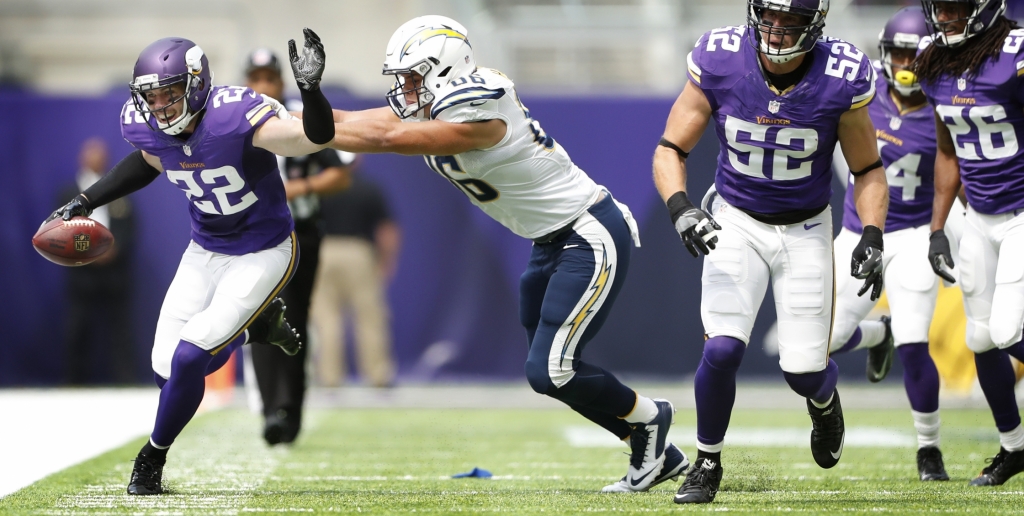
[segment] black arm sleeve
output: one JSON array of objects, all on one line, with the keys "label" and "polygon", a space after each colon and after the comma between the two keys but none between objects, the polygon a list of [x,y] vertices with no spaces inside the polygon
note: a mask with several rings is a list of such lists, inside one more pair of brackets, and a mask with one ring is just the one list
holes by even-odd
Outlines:
[{"label": "black arm sleeve", "polygon": [[136,150],[127,156],[111,169],[112,170],[82,193],[87,199],[89,208],[94,209],[134,192],[146,186],[159,176],[160,172],[145,161],[140,150]]},{"label": "black arm sleeve", "polygon": [[303,104],[303,126],[306,137],[315,144],[324,144],[333,140],[335,134],[334,117],[332,108],[328,101],[319,88],[314,91],[307,91],[300,88],[300,93]]}]

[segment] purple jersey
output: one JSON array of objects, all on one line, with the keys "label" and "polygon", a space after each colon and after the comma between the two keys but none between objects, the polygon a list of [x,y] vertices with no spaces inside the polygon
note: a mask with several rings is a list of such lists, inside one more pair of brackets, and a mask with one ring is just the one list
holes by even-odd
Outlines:
[{"label": "purple jersey", "polygon": [[780,94],[768,86],[758,63],[758,53],[751,42],[754,35],[752,29],[740,26],[716,29],[704,34],[688,57],[689,79],[702,90],[711,105],[720,147],[715,185],[718,193],[730,204],[747,211],[764,214],[775,214],[815,209],[827,205],[831,197],[832,159],[840,116],[847,111],[867,105],[875,93],[874,71],[867,57],[853,45],[837,39],[822,38],[806,56],[812,60],[805,76],[795,85]]},{"label": "purple jersey", "polygon": [[292,231],[293,225],[275,155],[252,145],[252,137],[257,127],[276,114],[272,106],[260,95],[245,87],[219,86],[212,88],[203,118],[196,126],[195,131],[185,140],[149,128],[130,100],[123,107],[121,119],[122,135],[133,146],[159,158],[169,180],[184,191],[189,200],[192,239],[207,250],[230,255],[241,255],[270,248],[282,242]]},{"label": "purple jersey", "polygon": [[960,168],[961,179],[968,202],[973,209],[982,214],[1000,214],[1024,208],[1024,151],[1019,142],[1024,133],[1024,80],[1020,79],[1024,71],[1024,29],[1017,29],[1010,32],[1004,42],[1002,50],[996,57],[985,60],[974,77],[944,76],[933,82],[922,81],[922,87],[940,119],[944,122],[952,137]]},{"label": "purple jersey", "polygon": [[[928,104],[901,111],[891,96],[879,64],[875,62],[878,93],[869,105],[869,113],[876,129],[877,143],[889,186],[889,202],[885,233],[928,224],[931,219],[934,190],[934,169],[936,146],[934,112]],[[863,230],[853,199],[853,179],[851,175],[845,198],[843,226],[857,234]]]}]

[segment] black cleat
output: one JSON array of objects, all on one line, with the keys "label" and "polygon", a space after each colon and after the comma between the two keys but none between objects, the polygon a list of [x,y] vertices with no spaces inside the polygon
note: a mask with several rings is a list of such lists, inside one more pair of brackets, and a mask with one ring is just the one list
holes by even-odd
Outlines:
[{"label": "black cleat", "polygon": [[807,408],[812,421],[813,427],[811,434],[811,449],[814,460],[822,469],[830,469],[838,463],[842,453],[845,437],[845,425],[838,391],[835,390],[832,401],[828,407],[821,409],[814,406],[810,399],[807,400]]},{"label": "black cleat", "polygon": [[883,316],[879,319],[885,326],[885,335],[881,343],[873,347],[868,349],[868,354],[866,368],[866,374],[867,378],[870,382],[875,383],[882,381],[887,375],[891,369],[893,362],[894,348],[894,340],[891,325],[891,318],[888,316]]},{"label": "black cleat", "polygon": [[715,498],[719,489],[723,473],[723,469],[721,465],[702,457],[698,458],[674,497],[674,502],[680,504],[687,504],[691,503],[700,504],[711,503]]},{"label": "black cleat", "polygon": [[285,311],[286,307],[282,298],[275,298],[268,305],[256,318],[249,327],[249,341],[278,346],[286,354],[290,356],[296,355],[302,346],[299,334],[293,329],[285,318]]},{"label": "black cleat", "polygon": [[938,447],[930,446],[917,449],[917,465],[919,476],[921,481],[948,481],[949,477],[945,469],[942,454]]},{"label": "black cleat", "polygon": [[128,495],[155,495],[163,493],[162,483],[162,471],[164,466],[164,462],[160,462],[140,453],[136,458],[127,491]]},{"label": "black cleat", "polygon": [[990,465],[982,470],[981,474],[970,482],[970,486],[997,486],[1003,484],[1012,477],[1024,470],[1024,450],[1016,451],[1011,452],[1001,447],[997,455],[989,459]]},{"label": "black cleat", "polygon": [[279,444],[289,444],[293,443],[298,434],[299,428],[298,424],[290,421],[286,414],[280,415],[285,411],[279,410],[279,414],[270,416],[266,418],[263,434],[265,441],[272,446]]}]

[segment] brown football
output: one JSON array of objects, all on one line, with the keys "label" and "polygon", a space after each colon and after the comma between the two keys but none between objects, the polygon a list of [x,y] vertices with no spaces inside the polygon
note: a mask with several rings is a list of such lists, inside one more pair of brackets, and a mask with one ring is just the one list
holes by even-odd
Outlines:
[{"label": "brown football", "polygon": [[51,262],[66,266],[78,266],[85,265],[94,261],[109,250],[114,241],[114,237],[108,229],[101,224],[89,218],[78,216],[68,221],[58,218],[44,224],[33,237],[32,244],[39,254]]}]

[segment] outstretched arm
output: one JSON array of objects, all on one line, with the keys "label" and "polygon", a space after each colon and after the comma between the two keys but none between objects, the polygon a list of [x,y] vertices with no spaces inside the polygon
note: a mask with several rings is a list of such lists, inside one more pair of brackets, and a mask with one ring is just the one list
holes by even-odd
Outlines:
[{"label": "outstretched arm", "polygon": [[373,120],[399,122],[400,120],[389,107],[380,107],[365,110],[355,111],[347,111],[336,109],[333,110],[334,120],[337,123],[349,122],[361,120]]},{"label": "outstretched arm", "polygon": [[[380,114],[378,110],[369,110],[374,116],[336,124],[336,133],[331,148],[356,153],[381,153],[386,152],[410,155],[453,155],[472,150],[491,148],[501,141],[507,131],[505,122],[497,119],[480,122],[453,123],[436,120],[412,123],[402,123],[392,114],[391,120],[376,118]],[[365,111],[356,113],[369,113]]]},{"label": "outstretched arm", "polygon": [[253,134],[253,146],[267,150],[275,154],[288,157],[301,156],[314,153],[326,147],[326,144],[315,144],[309,140],[304,130],[302,119],[284,119],[273,117],[265,121]]}]

